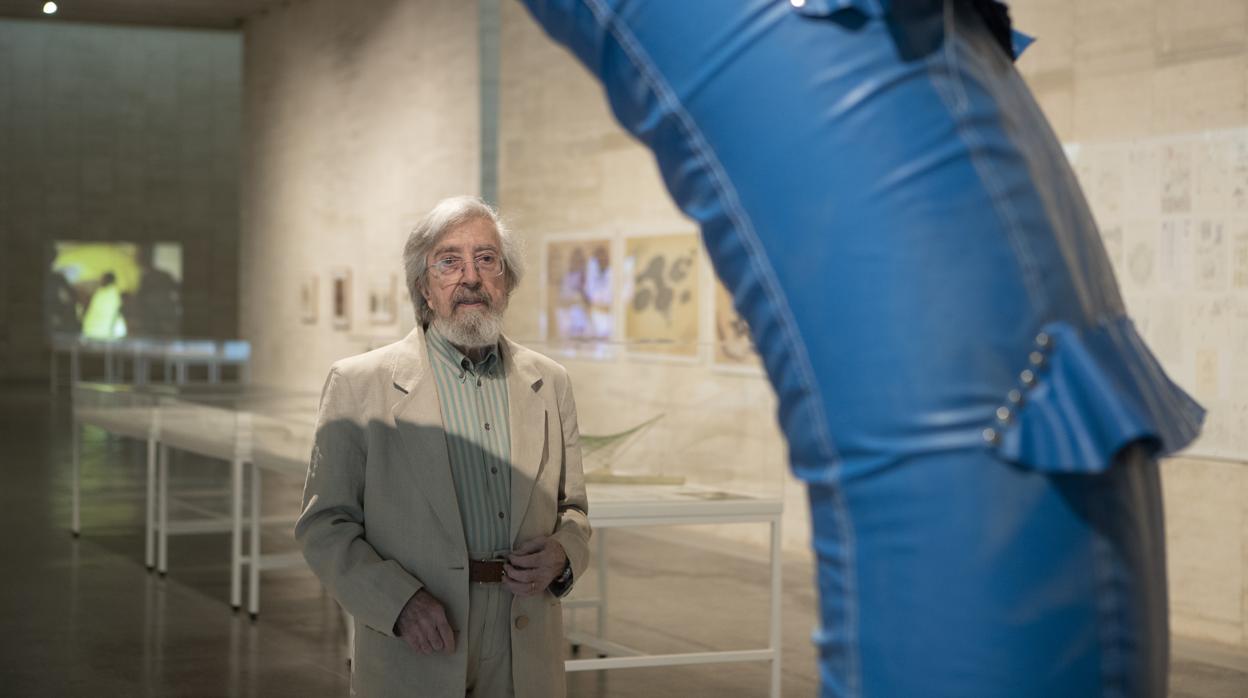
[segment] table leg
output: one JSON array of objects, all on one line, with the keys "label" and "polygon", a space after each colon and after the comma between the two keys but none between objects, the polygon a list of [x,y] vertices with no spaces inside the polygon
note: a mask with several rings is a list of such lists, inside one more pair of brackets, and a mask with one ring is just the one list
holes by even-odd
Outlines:
[{"label": "table leg", "polygon": [[770,693],[771,698],[778,698],[781,694],[781,684],[782,604],[782,554],[781,521],[778,516],[771,523],[771,546],[770,631],[769,649],[772,651]]},{"label": "table leg", "polygon": [[598,547],[596,559],[598,583],[598,594],[599,604],[597,610],[597,633],[599,638],[605,638],[607,627],[607,610],[608,600],[607,578],[608,574],[607,553],[607,529],[600,529],[594,532],[594,536],[598,539]]},{"label": "table leg", "polygon": [[250,508],[249,577],[248,583],[249,601],[249,612],[252,620],[257,619],[259,608],[259,590],[261,559],[261,469],[254,463],[250,463],[250,498],[251,504]]},{"label": "table leg", "polygon": [[80,536],[81,464],[81,432],[82,426],[79,421],[74,420],[71,430],[71,458],[72,480],[71,485],[72,491],[71,532],[74,537]]},{"label": "table leg", "polygon": [[231,514],[232,518],[231,537],[231,607],[236,612],[241,606],[242,529],[243,468],[241,459],[237,457],[232,460],[231,467]]},{"label": "table leg", "polygon": [[168,502],[169,498],[168,447],[161,443],[158,447],[158,555],[157,570],[159,575],[166,576],[168,569],[167,559],[168,545]]},{"label": "table leg", "polygon": [[347,660],[349,665],[353,665],[353,661],[355,648],[355,627],[353,617],[342,608],[342,614],[346,629],[347,639]]},{"label": "table leg", "polygon": [[145,566],[149,572],[155,568],[155,536],[156,500],[157,452],[158,446],[155,438],[148,438],[147,443],[147,459],[145,517]]}]

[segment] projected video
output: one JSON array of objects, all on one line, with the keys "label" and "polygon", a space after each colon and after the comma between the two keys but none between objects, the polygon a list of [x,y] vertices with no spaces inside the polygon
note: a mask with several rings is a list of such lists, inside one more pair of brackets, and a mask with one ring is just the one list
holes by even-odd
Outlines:
[{"label": "projected video", "polygon": [[180,334],[182,315],[182,249],[179,243],[123,243],[55,242],[45,285],[45,311],[49,332],[56,334],[77,334],[94,339],[114,339],[126,337],[168,337]]}]

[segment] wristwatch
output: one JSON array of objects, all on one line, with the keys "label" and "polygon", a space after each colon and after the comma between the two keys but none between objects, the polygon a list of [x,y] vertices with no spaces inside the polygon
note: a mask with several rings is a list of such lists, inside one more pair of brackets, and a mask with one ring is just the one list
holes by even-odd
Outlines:
[{"label": "wristwatch", "polygon": [[570,560],[565,563],[565,568],[559,577],[554,580],[554,584],[562,586],[566,584],[571,580],[573,572],[572,571]]}]

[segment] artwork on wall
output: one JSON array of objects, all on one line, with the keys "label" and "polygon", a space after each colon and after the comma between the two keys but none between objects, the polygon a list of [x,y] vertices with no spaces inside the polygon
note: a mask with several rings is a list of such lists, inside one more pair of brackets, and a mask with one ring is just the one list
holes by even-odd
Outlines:
[{"label": "artwork on wall", "polygon": [[349,329],[351,325],[351,270],[346,267],[339,267],[331,270],[330,276],[331,324],[336,329]]},{"label": "artwork on wall", "polygon": [[50,264],[45,269],[43,302],[45,326],[52,335],[78,335],[95,339],[119,339],[125,337],[170,337],[180,334],[182,323],[183,250],[180,243],[164,242],[120,242],[54,241],[49,251]]},{"label": "artwork on wall", "polygon": [[300,281],[299,296],[300,319],[305,324],[315,324],[317,320],[318,300],[318,277],[314,274],[308,274]]},{"label": "artwork on wall", "polygon": [[754,347],[748,325],[734,308],[731,295],[717,278],[714,282],[715,289],[714,300],[714,326],[715,336],[714,361],[717,365],[755,369],[761,366],[760,359]]},{"label": "artwork on wall", "polygon": [[624,267],[625,334],[633,351],[663,355],[696,357],[698,350],[699,303],[698,292],[699,258],[699,241],[695,234],[677,234],[636,237],[626,239]]},{"label": "artwork on wall", "polygon": [[1200,436],[1187,453],[1242,459],[1248,450],[1248,403],[1243,392],[1228,388],[1248,380],[1248,282],[1248,140],[1248,128],[1233,128],[1120,142],[1073,143],[1068,148],[1097,223],[1131,319],[1167,372],[1209,410]]},{"label": "artwork on wall", "polygon": [[547,240],[545,259],[546,281],[546,323],[548,340],[556,342],[602,342],[610,339],[615,324],[611,241],[605,238],[587,239]]},{"label": "artwork on wall", "polygon": [[370,324],[375,325],[391,325],[397,320],[397,278],[394,273],[388,274],[378,274],[370,277],[368,301]]}]

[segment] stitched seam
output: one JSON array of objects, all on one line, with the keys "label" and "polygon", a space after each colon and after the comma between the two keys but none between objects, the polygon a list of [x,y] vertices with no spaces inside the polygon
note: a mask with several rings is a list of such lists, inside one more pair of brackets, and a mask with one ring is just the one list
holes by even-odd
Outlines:
[{"label": "stitched seam", "polygon": [[[796,322],[775,278],[774,270],[763,261],[766,256],[749,220],[743,211],[726,176],[710,148],[680,102],[662,79],[635,37],[610,14],[610,10],[603,8],[604,16],[595,11],[599,21],[620,43],[661,102],[678,121],[689,140],[698,161],[711,175],[710,179],[728,211],[728,215],[750,252],[749,262],[758,274],[766,296],[776,307],[781,317],[780,325],[790,351],[794,357],[804,386],[812,395],[817,395],[811,362],[803,344],[795,336]],[[826,459],[840,460],[826,427],[827,418],[820,398],[814,401],[817,417],[815,428]],[[584,0],[593,9],[601,4],[601,0]]]},{"label": "stitched seam", "polygon": [[[1094,532],[1092,538],[1093,556],[1095,569],[1098,627],[1102,684],[1107,698],[1126,698],[1125,659],[1128,653],[1121,640],[1125,621],[1122,595],[1115,588],[1113,571],[1115,567],[1112,545],[1101,532]],[[1103,521],[1112,516],[1112,512],[1108,512],[1105,498],[1097,496],[1095,505]],[[1123,463],[1115,463],[1114,467],[1121,467]]]},{"label": "stitched seam", "polygon": [[935,62],[928,61],[927,66],[936,93],[951,111],[954,118],[954,126],[959,138],[968,149],[971,163],[979,177],[980,182],[989,193],[993,206],[1005,225],[1007,238],[1021,268],[1025,288],[1031,307],[1037,307],[1041,295],[1037,281],[1037,273],[1035,259],[1021,236],[1022,232],[1015,213],[999,183],[996,168],[989,162],[982,162],[977,153],[984,149],[984,144],[964,122],[962,115],[970,101],[957,69],[959,62],[955,45],[957,36],[954,3],[950,2],[945,5],[945,35],[943,52],[948,81],[957,95],[946,94]]},{"label": "stitched seam", "polygon": [[[831,459],[833,471],[839,475],[841,465],[827,429],[827,419],[821,398],[814,388],[813,371],[804,345],[795,338],[796,323],[791,310],[780,291],[770,265],[763,262],[762,246],[728,183],[728,178],[682,105],[659,75],[657,69],[627,27],[616,21],[613,12],[600,0],[582,0],[601,25],[614,36],[657,98],[676,118],[689,139],[690,145],[699,162],[711,175],[710,180],[751,255],[748,261],[758,274],[764,293],[779,312],[781,330],[799,371],[802,383],[811,394],[816,418],[815,428],[816,436],[827,457]],[[853,694],[860,694],[858,645],[855,631],[849,630],[851,640],[846,643],[852,656],[847,658],[847,682]],[[857,610],[856,577],[846,573],[847,599],[847,630],[856,628]],[[836,487],[836,514],[845,524],[846,559],[852,559],[854,547],[841,487]]]}]

